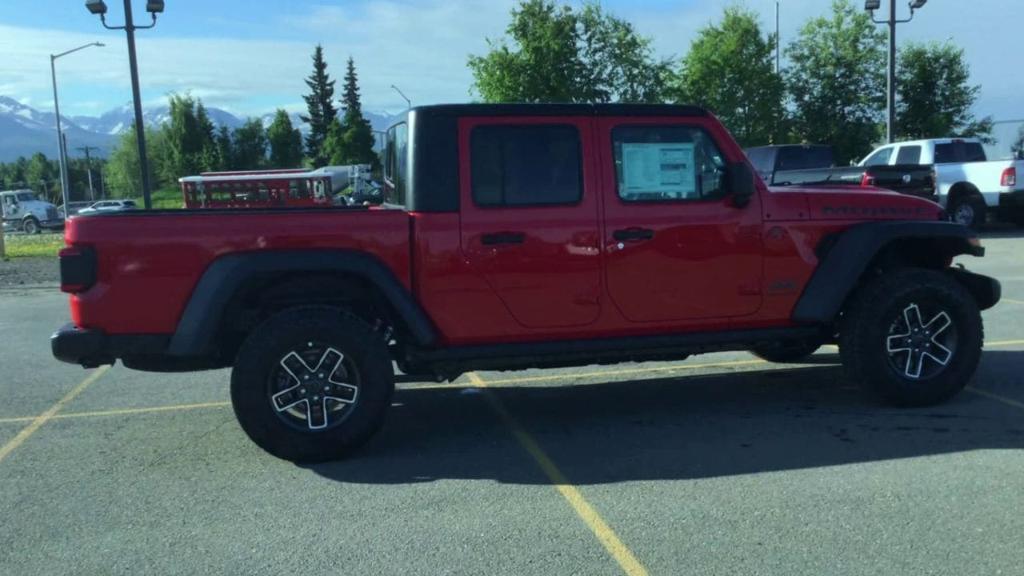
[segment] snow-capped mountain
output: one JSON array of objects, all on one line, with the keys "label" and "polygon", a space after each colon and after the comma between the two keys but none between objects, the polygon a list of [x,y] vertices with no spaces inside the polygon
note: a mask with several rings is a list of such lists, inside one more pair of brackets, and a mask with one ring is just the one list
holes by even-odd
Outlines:
[{"label": "snow-capped mountain", "polygon": [[[57,156],[57,148],[53,113],[37,110],[8,97],[0,96],[0,162],[9,162],[20,156],[28,157],[37,152],[41,152],[52,158]],[[62,123],[67,137],[69,154],[73,157],[80,156],[79,147],[89,146],[98,148],[99,152],[93,152],[94,156],[106,156],[116,144],[119,135],[131,126],[134,120],[134,110],[131,104],[126,104],[96,116],[62,116]],[[207,112],[215,126],[226,126],[231,130],[244,124],[245,119],[219,108],[207,107]],[[160,106],[143,110],[144,123],[151,128],[162,126],[170,120],[169,106]],[[385,130],[395,117],[384,113],[364,112],[374,130]],[[293,126],[298,127],[304,134],[308,132],[308,125],[302,122],[298,112],[290,115]],[[269,126],[275,114],[269,113],[259,117],[265,127]]]}]

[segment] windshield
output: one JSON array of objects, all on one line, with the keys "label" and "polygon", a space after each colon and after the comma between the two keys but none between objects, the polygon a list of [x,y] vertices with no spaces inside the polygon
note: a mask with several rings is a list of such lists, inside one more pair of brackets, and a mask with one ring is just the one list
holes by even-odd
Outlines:
[{"label": "windshield", "polygon": [[30,192],[23,192],[17,194],[17,198],[19,202],[27,202],[39,200],[38,199],[35,194]]},{"label": "windshield", "polygon": [[776,169],[782,171],[823,168],[827,168],[833,166],[833,157],[831,148],[827,147],[787,147],[779,150],[779,156]]}]

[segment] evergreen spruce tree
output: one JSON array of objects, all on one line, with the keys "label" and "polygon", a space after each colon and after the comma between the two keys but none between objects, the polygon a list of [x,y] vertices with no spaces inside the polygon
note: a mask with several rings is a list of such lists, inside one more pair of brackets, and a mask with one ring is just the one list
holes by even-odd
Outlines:
[{"label": "evergreen spruce tree", "polygon": [[310,125],[310,131],[305,141],[307,157],[314,168],[322,167],[327,164],[328,159],[324,156],[323,147],[331,123],[336,117],[337,111],[333,103],[335,81],[331,80],[327,70],[327,64],[324,59],[322,46],[317,45],[313,55],[313,72],[305,81],[311,92],[304,97],[308,110],[308,114],[301,117],[302,121]]},{"label": "evergreen spruce tree", "polygon": [[362,112],[357,75],[353,59],[349,56],[344,82],[344,90],[341,102],[344,114],[339,126],[330,131],[328,137],[331,163],[340,165],[353,164],[369,164],[375,170],[380,162],[374,148],[374,139],[372,129]]}]

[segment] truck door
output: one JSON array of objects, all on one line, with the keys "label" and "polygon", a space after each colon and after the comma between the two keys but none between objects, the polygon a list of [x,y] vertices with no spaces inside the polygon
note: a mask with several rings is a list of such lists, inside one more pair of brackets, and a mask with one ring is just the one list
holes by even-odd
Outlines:
[{"label": "truck door", "polygon": [[596,139],[602,150],[602,192],[604,203],[605,276],[610,299],[626,319],[635,322],[671,322],[684,329],[689,320],[739,317],[756,313],[761,306],[762,260],[760,197],[756,194],[744,208],[736,207],[724,183],[727,164],[742,160],[742,154],[734,145],[724,151],[712,137],[717,126],[700,118],[604,118],[599,120]]},{"label": "truck door", "polygon": [[482,276],[518,323],[529,329],[586,325],[596,320],[600,311],[600,260],[596,177],[592,146],[592,117],[550,118],[499,117],[495,118],[461,118],[459,124],[461,206],[461,247],[470,266]]}]

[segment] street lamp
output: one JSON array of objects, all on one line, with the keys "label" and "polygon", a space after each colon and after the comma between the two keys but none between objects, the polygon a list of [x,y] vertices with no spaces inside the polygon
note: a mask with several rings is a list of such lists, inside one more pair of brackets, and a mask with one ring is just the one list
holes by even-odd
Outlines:
[{"label": "street lamp", "polygon": [[397,92],[407,103],[408,108],[410,109],[412,108],[410,99],[395,85],[393,84],[392,83],[391,88]]},{"label": "street lamp", "polygon": [[142,107],[139,83],[135,41],[135,31],[152,28],[156,25],[157,14],[163,13],[165,6],[164,0],[147,0],[146,11],[150,13],[152,20],[150,25],[138,26],[134,24],[131,4],[131,0],[124,0],[125,23],[121,26],[111,26],[106,23],[105,16],[108,9],[104,0],[86,0],[85,7],[91,14],[100,16],[103,27],[112,30],[126,30],[134,105],[135,127],[139,158],[144,206],[147,210],[152,207],[148,165],[145,141],[145,129],[143,121]]},{"label": "street lamp", "polygon": [[97,42],[92,42],[58,54],[51,54],[50,58],[56,122],[56,129],[58,145],[58,154],[60,177],[61,182],[63,203],[67,208],[69,200],[69,180],[67,166],[67,161],[65,144],[62,130],[62,126],[59,106],[57,84],[55,70],[55,61],[59,58],[90,47],[103,47],[104,44]]},{"label": "street lamp", "polygon": [[909,22],[913,19],[915,12],[926,4],[928,0],[913,0],[909,1],[910,17],[902,20],[896,20],[896,0],[890,0],[890,12],[887,20],[876,20],[873,12],[881,8],[881,0],[865,0],[865,10],[871,13],[872,21],[877,24],[886,24],[889,28],[889,46],[887,84],[887,143],[893,143],[895,139],[895,104],[896,80],[895,76],[896,54],[896,24]]}]

